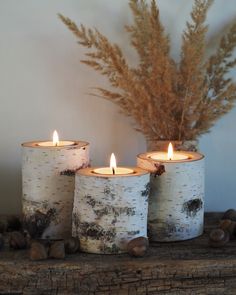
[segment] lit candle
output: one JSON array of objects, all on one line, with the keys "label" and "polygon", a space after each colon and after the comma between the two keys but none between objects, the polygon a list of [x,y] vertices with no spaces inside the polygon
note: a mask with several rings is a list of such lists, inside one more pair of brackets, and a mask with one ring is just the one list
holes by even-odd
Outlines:
[{"label": "lit candle", "polygon": [[111,254],[117,254],[127,252],[127,243],[134,238],[147,236],[147,216],[150,176],[148,172],[137,167],[117,167],[114,154],[112,154],[110,162],[110,167],[95,168],[91,167],[79,170],[76,174],[75,181],[75,187],[74,204],[72,218],[72,235],[79,238],[81,251],[90,253]]},{"label": "lit candle", "polygon": [[53,141],[38,141],[22,143],[22,202],[24,221],[24,229],[29,232],[30,236],[34,238],[62,239],[71,237],[71,217],[73,206],[75,173],[80,169],[89,166],[89,143],[82,141],[59,141],[59,136],[55,130],[53,137]]},{"label": "lit candle", "polygon": [[174,151],[172,143],[169,143],[168,150],[168,152],[158,151],[151,154],[150,157],[151,159],[159,161],[178,161],[187,160],[189,157],[189,155],[183,151]]},{"label": "lit candle", "polygon": [[59,141],[59,136],[56,130],[54,130],[53,135],[53,141],[46,141],[38,142],[38,145],[44,147],[60,147],[73,145],[76,143],[73,141]]},{"label": "lit candle", "polygon": [[130,174],[134,173],[134,170],[130,168],[124,167],[117,167],[116,163],[116,159],[114,153],[112,153],[110,159],[110,167],[103,167],[94,169],[93,172],[97,174],[114,175],[123,175]]},{"label": "lit candle", "polygon": [[149,198],[149,203],[148,222],[149,226],[150,240],[165,242],[191,239],[202,234],[203,230],[204,204],[204,156],[197,152],[183,151],[173,151],[172,144],[169,144],[168,153],[163,151],[157,151],[149,152],[138,155],[137,159],[138,167],[145,169],[151,173],[151,192]]}]

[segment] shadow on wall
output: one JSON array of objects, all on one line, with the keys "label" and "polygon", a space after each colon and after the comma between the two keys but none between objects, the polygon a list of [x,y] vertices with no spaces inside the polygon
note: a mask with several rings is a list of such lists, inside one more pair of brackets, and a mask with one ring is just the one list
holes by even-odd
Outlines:
[{"label": "shadow on wall", "polygon": [[[16,214],[20,212],[21,204],[21,168],[19,165],[12,167],[11,167],[4,165],[5,166],[1,166],[0,173],[1,185],[0,206],[0,214]],[[6,194],[8,195],[4,195],[4,192],[8,193]]]}]

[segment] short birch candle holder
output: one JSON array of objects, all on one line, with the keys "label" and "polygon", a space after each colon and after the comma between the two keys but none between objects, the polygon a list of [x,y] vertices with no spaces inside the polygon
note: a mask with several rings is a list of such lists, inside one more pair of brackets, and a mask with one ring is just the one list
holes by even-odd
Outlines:
[{"label": "short birch candle holder", "polygon": [[167,242],[191,239],[200,235],[203,233],[204,211],[204,156],[195,152],[180,151],[174,153],[174,160],[168,160],[167,153],[161,152],[150,152],[138,155],[137,162],[138,166],[151,172],[151,182],[150,180],[151,190],[149,201],[148,224],[149,237],[151,241]]},{"label": "short birch candle holder", "polygon": [[25,230],[29,232],[32,237],[39,238],[59,239],[71,237],[72,231],[72,222],[71,218],[73,206],[75,179],[74,175],[76,171],[89,165],[89,143],[81,141],[64,141],[56,146],[51,144],[51,142],[43,142],[29,142],[22,144],[22,179],[23,193],[22,197],[23,213],[24,218],[23,222]]},{"label": "short birch candle holder", "polygon": [[124,169],[124,172],[129,174],[117,174],[113,175],[105,174],[109,168],[90,168],[82,169],[76,173],[74,205],[72,219],[72,236],[79,237],[81,251],[90,253],[109,254],[117,254],[127,252],[127,243],[134,238],[142,236],[147,237],[147,219],[148,201],[150,176],[148,172],[139,168],[126,168],[121,167],[116,169]]}]

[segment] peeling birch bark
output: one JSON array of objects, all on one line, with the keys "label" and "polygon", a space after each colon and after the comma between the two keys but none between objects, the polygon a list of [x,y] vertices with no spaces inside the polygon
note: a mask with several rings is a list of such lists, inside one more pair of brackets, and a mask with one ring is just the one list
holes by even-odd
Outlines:
[{"label": "peeling birch bark", "polygon": [[[174,161],[158,161],[150,158],[154,152],[137,155],[137,164],[138,166],[151,172],[151,191],[149,199],[148,224],[149,236],[151,241],[157,241],[166,242],[191,239],[200,235],[203,233],[204,198],[204,158],[201,154],[193,152],[184,152],[189,155],[189,159],[180,162]],[[158,175],[158,167],[164,166],[164,172]]]},{"label": "peeling birch bark", "polygon": [[91,253],[110,254],[115,254],[127,252],[127,243],[134,238],[142,236],[147,237],[147,214],[148,206],[149,184],[150,179],[148,172],[139,168],[132,168],[135,173],[126,175],[109,175],[95,174],[92,168],[81,169],[76,175],[75,184],[75,195],[72,219],[72,236],[80,238],[80,247],[82,251]]},{"label": "peeling birch bark", "polygon": [[22,185],[23,193],[22,197],[23,213],[23,223],[24,227],[33,238],[43,238],[58,239],[71,237],[72,222],[71,219],[73,203],[75,176],[76,171],[89,165],[89,144],[81,141],[75,141],[74,145],[53,147],[45,147],[39,146],[37,142],[24,143],[22,146]]}]

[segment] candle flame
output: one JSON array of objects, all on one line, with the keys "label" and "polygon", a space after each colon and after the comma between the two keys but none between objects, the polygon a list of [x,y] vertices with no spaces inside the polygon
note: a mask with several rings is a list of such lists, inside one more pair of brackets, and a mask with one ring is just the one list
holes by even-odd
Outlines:
[{"label": "candle flame", "polygon": [[115,170],[117,167],[116,163],[116,159],[114,153],[112,153],[110,159],[110,169],[111,169],[113,174],[115,174]]},{"label": "candle flame", "polygon": [[56,130],[54,130],[53,135],[53,146],[58,146],[59,144],[59,138],[58,134]]},{"label": "candle flame", "polygon": [[168,148],[168,160],[172,160],[173,158],[174,153],[173,150],[173,146],[171,142],[170,141]]}]

